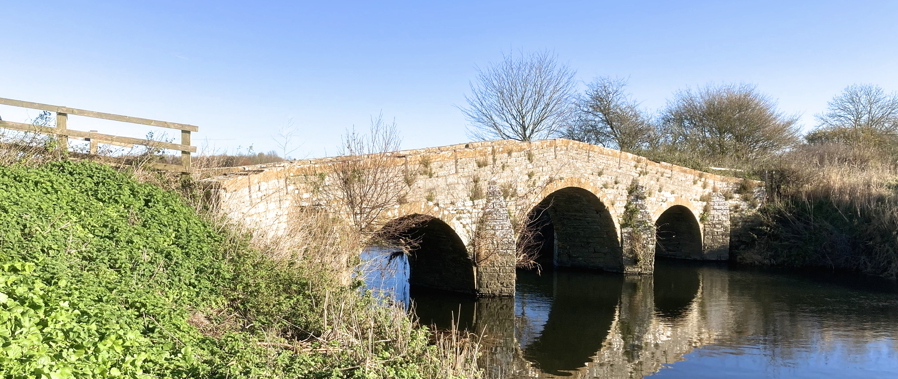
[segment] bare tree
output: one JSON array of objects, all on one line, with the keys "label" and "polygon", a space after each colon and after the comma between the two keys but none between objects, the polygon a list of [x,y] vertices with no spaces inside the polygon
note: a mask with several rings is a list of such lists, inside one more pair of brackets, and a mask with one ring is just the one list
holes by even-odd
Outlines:
[{"label": "bare tree", "polygon": [[668,144],[678,150],[687,150],[704,157],[708,163],[746,165],[767,157],[774,153],[782,151],[797,142],[797,116],[786,116],[777,110],[775,102],[768,97],[758,93],[754,86],[744,84],[738,85],[709,86],[693,91],[689,90],[679,91],[668,105],[662,116],[662,121]]},{"label": "bare tree", "polygon": [[279,129],[277,136],[273,137],[273,138],[277,145],[284,160],[292,160],[291,156],[299,147],[294,145],[295,138],[299,137],[300,135],[297,125],[294,122],[293,118],[289,118],[284,126]]},{"label": "bare tree", "polygon": [[396,130],[395,123],[384,123],[382,114],[372,118],[368,135],[362,135],[353,128],[343,139],[340,154],[345,158],[331,165],[332,174],[337,181],[338,196],[346,207],[355,228],[362,232],[369,232],[384,211],[398,204],[400,199],[406,195],[407,187],[403,179],[403,166],[396,163],[392,153],[399,149],[401,141]]},{"label": "bare tree", "polygon": [[850,85],[828,103],[828,109],[826,113],[817,115],[818,124],[817,128],[806,136],[807,141],[811,143],[824,143],[828,142],[845,143],[860,143],[876,145],[888,144],[893,141],[898,130],[898,93],[886,94],[882,88],[870,84]]},{"label": "bare tree", "polygon": [[468,130],[472,138],[484,140],[497,139],[509,139],[527,141],[548,138],[567,126],[572,116],[572,98],[574,90],[574,71],[565,65],[557,63],[554,55],[544,51],[527,55],[523,53],[504,55],[501,62],[487,70],[479,72],[477,85],[471,83],[471,96],[465,96],[469,106],[461,109],[471,125]]},{"label": "bare tree", "polygon": [[638,104],[625,92],[626,80],[602,77],[596,79],[588,85],[586,92],[578,99],[576,104],[577,114],[574,123],[565,130],[563,137],[589,143],[618,149],[629,152],[636,152],[654,146],[656,137],[655,129],[647,116],[639,109]]}]

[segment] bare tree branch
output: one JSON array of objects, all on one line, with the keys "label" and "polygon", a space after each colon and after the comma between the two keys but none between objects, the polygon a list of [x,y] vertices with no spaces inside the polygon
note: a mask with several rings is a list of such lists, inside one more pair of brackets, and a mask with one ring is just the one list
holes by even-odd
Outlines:
[{"label": "bare tree branch", "polygon": [[574,86],[574,71],[567,66],[558,64],[554,56],[545,51],[528,55],[522,53],[503,55],[503,61],[488,70],[478,72],[478,85],[471,83],[471,96],[465,96],[469,108],[460,108],[471,124],[468,131],[472,138],[484,140],[499,139],[510,139],[524,141],[548,138],[567,126],[572,116],[572,97]]},{"label": "bare tree branch", "polygon": [[857,143],[880,147],[894,143],[898,129],[898,93],[887,94],[878,86],[867,84],[850,86],[828,103],[828,109],[826,113],[817,115],[819,123],[816,129],[805,137],[809,143]]},{"label": "bare tree branch", "polygon": [[623,151],[636,152],[649,148],[657,144],[655,129],[648,117],[638,108],[638,103],[631,99],[625,91],[626,81],[622,79],[615,79],[601,76],[588,85],[587,91],[577,100],[577,115],[574,123],[565,130],[563,137],[612,148],[617,148]]},{"label": "bare tree branch", "polygon": [[368,136],[360,134],[353,128],[343,139],[340,154],[347,158],[332,165],[332,174],[336,179],[339,197],[345,205],[354,225],[359,231],[368,232],[384,211],[397,204],[401,198],[405,196],[407,189],[403,179],[403,166],[394,163],[392,152],[398,151],[401,142],[394,123],[384,123],[382,114],[372,119]]}]

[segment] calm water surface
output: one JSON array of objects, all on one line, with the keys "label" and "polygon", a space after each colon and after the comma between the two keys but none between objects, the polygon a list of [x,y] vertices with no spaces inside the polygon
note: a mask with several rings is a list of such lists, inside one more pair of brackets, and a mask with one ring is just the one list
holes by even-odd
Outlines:
[{"label": "calm water surface", "polygon": [[369,274],[366,282],[403,302],[412,303],[422,322],[446,329],[454,320],[464,328],[484,336],[482,364],[489,378],[723,378],[898,378],[898,290],[894,282],[829,278],[728,269],[726,265],[701,264],[659,260],[653,276],[635,277],[577,271],[518,272],[515,298],[476,300],[465,296],[423,292],[408,287],[408,266],[401,258],[389,262],[381,255],[371,253],[371,264],[378,268]]}]

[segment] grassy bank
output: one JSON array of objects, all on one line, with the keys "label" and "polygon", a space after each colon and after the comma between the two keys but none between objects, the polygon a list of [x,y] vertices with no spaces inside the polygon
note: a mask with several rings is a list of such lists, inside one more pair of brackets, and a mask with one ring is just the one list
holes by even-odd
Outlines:
[{"label": "grassy bank", "polygon": [[157,377],[210,378],[262,377],[343,378],[423,378],[475,376],[476,346],[437,338],[412,323],[403,310],[384,306],[353,288],[339,285],[330,270],[314,262],[316,246],[310,245],[275,258],[250,244],[249,239],[208,215],[202,216],[180,196],[102,165],[61,161],[30,165],[17,164],[0,166],[0,372],[11,378]]},{"label": "grassy bank", "polygon": [[806,145],[785,155],[774,167],[774,174],[770,176],[773,186],[768,202],[760,214],[759,227],[752,232],[758,237],[756,246],[737,255],[740,263],[856,272],[893,278],[898,277],[898,176],[893,159],[894,155],[881,149],[840,144]]}]

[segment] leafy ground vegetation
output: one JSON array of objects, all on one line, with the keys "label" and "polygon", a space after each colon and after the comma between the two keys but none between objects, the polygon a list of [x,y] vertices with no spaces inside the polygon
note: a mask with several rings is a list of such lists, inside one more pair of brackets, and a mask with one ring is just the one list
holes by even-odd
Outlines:
[{"label": "leafy ground vegetation", "polygon": [[476,376],[476,346],[453,336],[441,339],[412,323],[404,310],[387,306],[352,287],[338,285],[334,275],[310,262],[309,253],[276,259],[251,246],[248,238],[194,208],[178,193],[132,179],[134,175],[89,162],[54,161],[41,163],[0,165],[0,371],[8,378],[168,377],[175,378],[431,378]]}]

